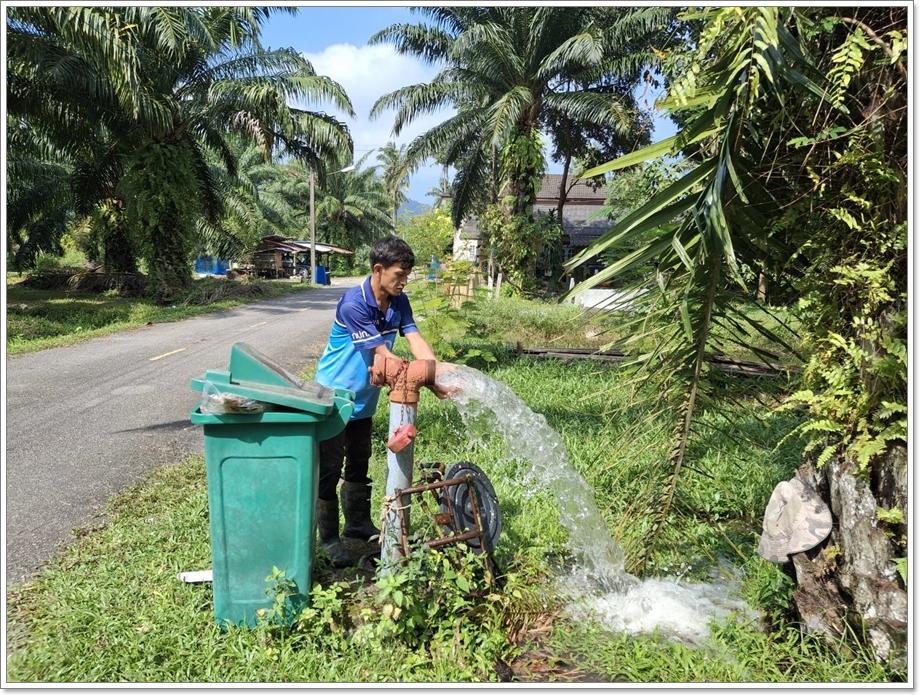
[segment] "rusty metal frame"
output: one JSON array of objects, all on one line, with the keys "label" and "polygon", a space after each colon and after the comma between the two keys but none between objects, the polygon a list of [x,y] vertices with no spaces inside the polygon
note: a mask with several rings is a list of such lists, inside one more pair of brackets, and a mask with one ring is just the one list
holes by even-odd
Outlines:
[{"label": "rusty metal frame", "polygon": [[[410,524],[407,512],[412,508],[412,496],[418,497],[420,509],[434,519],[437,538],[425,541],[425,545],[431,549],[453,544],[457,544],[478,538],[490,584],[493,579],[490,559],[491,553],[486,547],[486,543],[482,528],[478,497],[471,473],[462,476],[446,480],[436,480],[424,484],[403,489],[398,488],[394,489],[394,497],[402,502],[395,507],[401,530],[400,546],[403,557],[407,557],[409,553]],[[441,499],[438,494],[438,490],[465,484],[468,490],[474,528],[464,531],[457,526],[453,500],[449,494],[443,496],[448,508],[448,512],[440,512]],[[436,468],[426,468],[426,475],[429,480],[434,472],[443,477],[445,469],[443,464],[437,464]],[[430,492],[438,508],[438,512],[432,512],[425,503],[425,492]],[[445,525],[451,529],[449,533],[444,530]]]}]

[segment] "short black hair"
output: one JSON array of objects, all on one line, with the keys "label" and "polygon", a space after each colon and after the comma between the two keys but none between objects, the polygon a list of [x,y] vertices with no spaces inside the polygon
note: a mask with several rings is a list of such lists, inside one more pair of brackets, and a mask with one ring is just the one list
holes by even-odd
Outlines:
[{"label": "short black hair", "polygon": [[379,262],[385,269],[398,264],[405,270],[411,270],[415,264],[415,258],[414,253],[406,241],[394,235],[389,235],[375,242],[370,252],[370,260],[371,268]]}]

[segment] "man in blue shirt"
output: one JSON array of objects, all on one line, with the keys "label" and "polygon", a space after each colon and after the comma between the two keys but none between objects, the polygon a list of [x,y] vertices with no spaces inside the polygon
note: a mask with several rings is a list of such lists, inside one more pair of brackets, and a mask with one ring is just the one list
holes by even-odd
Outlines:
[{"label": "man in blue shirt", "polygon": [[[394,235],[376,241],[370,252],[371,274],[360,286],[348,289],[339,302],[328,342],[318,364],[315,381],[327,387],[345,388],[355,392],[355,409],[347,426],[338,436],[320,443],[320,469],[317,512],[320,544],[329,554],[337,567],[349,566],[351,559],[339,536],[338,481],[342,477],[341,496],[345,524],[342,535],[366,540],[380,532],[370,519],[370,480],[367,475],[371,449],[371,428],[381,389],[370,384],[369,370],[377,353],[390,357],[397,334],[405,336],[414,359],[436,359],[434,352],[418,331],[407,296],[403,292],[415,262],[413,251],[405,241]],[[430,388],[441,398],[447,395],[435,386]]]}]

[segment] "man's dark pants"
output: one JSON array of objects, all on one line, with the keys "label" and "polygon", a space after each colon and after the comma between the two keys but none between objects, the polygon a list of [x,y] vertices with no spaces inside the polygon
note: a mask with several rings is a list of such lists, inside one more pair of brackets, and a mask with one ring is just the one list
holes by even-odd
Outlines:
[{"label": "man's dark pants", "polygon": [[322,500],[330,501],[337,499],[337,486],[340,478],[352,483],[369,483],[368,470],[372,449],[371,439],[372,417],[349,421],[343,431],[336,436],[319,444],[320,465],[318,497]]}]

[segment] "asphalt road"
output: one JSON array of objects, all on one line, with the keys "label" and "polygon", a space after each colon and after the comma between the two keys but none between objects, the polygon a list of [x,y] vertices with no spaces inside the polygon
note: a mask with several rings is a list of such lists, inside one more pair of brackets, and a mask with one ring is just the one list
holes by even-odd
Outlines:
[{"label": "asphalt road", "polygon": [[6,579],[9,584],[25,581],[72,538],[72,529],[99,521],[105,501],[159,465],[177,462],[193,452],[203,452],[202,428],[191,424],[189,415],[200,399],[200,393],[192,390],[189,381],[209,369],[225,369],[233,343],[245,342],[296,374],[320,356],[333,320],[335,306],[343,291],[361,279],[338,279],[330,286],[172,323],[152,325],[74,346],[7,358],[6,368],[5,456],[6,523]]}]

